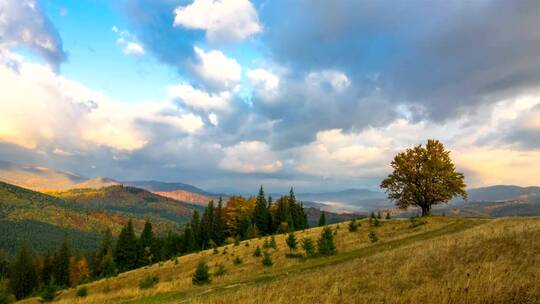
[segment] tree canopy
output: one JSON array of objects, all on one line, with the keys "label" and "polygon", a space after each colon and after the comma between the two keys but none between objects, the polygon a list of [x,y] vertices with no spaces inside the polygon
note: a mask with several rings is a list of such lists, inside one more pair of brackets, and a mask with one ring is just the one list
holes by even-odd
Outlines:
[{"label": "tree canopy", "polygon": [[446,203],[455,196],[460,196],[466,199],[467,195],[465,189],[464,174],[455,171],[456,169],[450,157],[450,152],[446,150],[443,144],[437,140],[429,139],[425,146],[419,145],[408,149],[396,155],[391,164],[393,171],[387,178],[383,180],[380,186],[384,189],[388,195],[389,199],[393,200],[398,207],[405,209],[411,206],[416,206],[421,208],[423,217],[430,214],[432,205]]}]

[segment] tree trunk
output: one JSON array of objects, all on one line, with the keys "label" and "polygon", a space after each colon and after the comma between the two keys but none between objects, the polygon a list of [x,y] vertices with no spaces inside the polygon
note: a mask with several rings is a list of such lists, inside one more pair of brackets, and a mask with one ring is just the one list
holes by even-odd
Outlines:
[{"label": "tree trunk", "polygon": [[420,207],[422,208],[422,216],[429,216],[430,214],[430,207],[432,206],[426,205],[428,206],[424,206]]}]

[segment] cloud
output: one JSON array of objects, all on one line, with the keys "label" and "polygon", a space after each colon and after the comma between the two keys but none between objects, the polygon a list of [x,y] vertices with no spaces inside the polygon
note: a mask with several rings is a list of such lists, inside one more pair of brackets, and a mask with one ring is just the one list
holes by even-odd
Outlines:
[{"label": "cloud", "polygon": [[278,76],[270,71],[263,69],[252,69],[247,71],[247,76],[256,93],[260,96],[265,100],[270,101],[276,98],[278,94],[280,80],[279,76]]},{"label": "cloud", "polygon": [[202,118],[190,112],[167,112],[167,109],[175,109],[174,104],[166,102],[141,102],[128,105],[111,99],[101,92],[93,91],[80,83],[55,74],[44,65],[36,64],[20,61],[17,72],[5,65],[0,65],[0,89],[3,93],[0,97],[0,140],[31,149],[49,149],[59,155],[60,151],[90,151],[99,147],[107,147],[115,150],[131,152],[145,147],[154,136],[148,133],[149,128],[141,126],[141,122],[164,125],[181,134],[195,133],[203,127]]},{"label": "cloud", "polygon": [[34,0],[0,0],[0,49],[11,49],[19,47],[24,47],[34,51],[44,59],[54,70],[58,70],[60,64],[67,59],[67,54],[63,49],[61,39],[57,31],[44,13],[43,9],[38,1]]},{"label": "cloud", "polygon": [[120,30],[115,26],[112,27],[112,32],[117,34],[118,36],[116,43],[121,46],[124,54],[129,55],[144,55],[145,53],[144,47],[138,42],[135,36],[128,31],[124,30]]},{"label": "cloud", "polygon": [[201,90],[195,88],[188,84],[178,84],[180,85],[172,86],[168,87],[168,94],[170,98],[177,99],[183,104],[189,107],[197,109],[208,110],[223,110],[227,109],[230,101],[231,95],[228,91],[224,91],[220,93],[216,94],[211,94]]},{"label": "cloud", "polygon": [[241,79],[241,67],[235,59],[226,57],[221,51],[214,50],[207,52],[195,46],[194,50],[197,55],[197,62],[194,66],[195,73],[207,84],[212,88],[216,88],[220,90],[229,90],[236,89]]},{"label": "cloud", "polygon": [[272,152],[267,144],[259,141],[243,141],[231,147],[226,147],[223,149],[224,155],[219,164],[222,169],[244,173],[255,173],[259,172],[266,173],[273,173],[281,170],[283,164]]},{"label": "cloud", "polygon": [[335,70],[321,70],[323,71],[311,72],[306,76],[306,82],[308,86],[320,87],[323,86],[328,89],[329,88],[340,92],[344,90],[349,87],[351,83],[348,77],[343,73],[339,71]]},{"label": "cloud", "polygon": [[175,16],[174,21],[174,26],[181,26],[190,29],[196,29],[206,31],[207,40],[211,42],[231,42],[243,40],[262,31],[262,27],[258,19],[257,12],[249,0],[195,0],[190,5],[177,7],[174,12]]}]

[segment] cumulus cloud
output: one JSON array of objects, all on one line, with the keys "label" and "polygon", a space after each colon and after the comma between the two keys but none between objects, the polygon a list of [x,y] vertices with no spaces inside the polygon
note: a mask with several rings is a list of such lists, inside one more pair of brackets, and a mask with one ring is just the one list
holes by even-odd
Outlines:
[{"label": "cumulus cloud", "polygon": [[223,148],[224,155],[219,164],[222,169],[244,173],[273,173],[281,170],[283,164],[273,153],[268,145],[259,141],[242,141],[235,145]]},{"label": "cumulus cloud", "polygon": [[197,56],[197,62],[194,66],[195,73],[207,84],[212,88],[216,88],[222,90],[227,89],[229,90],[236,89],[241,79],[241,72],[242,70],[240,64],[233,58],[227,58],[221,51],[215,50],[207,52],[198,47],[194,47],[194,50]]},{"label": "cumulus cloud", "polygon": [[174,26],[181,26],[190,29],[197,29],[206,31],[206,37],[211,42],[226,42],[243,40],[262,31],[262,27],[258,19],[257,12],[249,0],[195,0],[190,5],[177,7],[175,10]]},{"label": "cumulus cloud", "polygon": [[228,107],[231,97],[230,92],[226,91],[216,94],[212,94],[195,88],[188,84],[181,84],[174,86],[170,86],[168,89],[168,94],[170,98],[174,99],[178,99],[181,103],[185,105],[196,109],[209,110],[215,109],[216,110],[224,110]]},{"label": "cumulus cloud", "polygon": [[102,93],[90,90],[82,84],[55,74],[43,65],[20,61],[17,72],[4,65],[0,65],[0,89],[3,93],[0,97],[0,140],[31,149],[40,149],[51,145],[63,148],[55,150],[57,154],[73,149],[80,150],[91,150],[98,146],[108,147],[116,150],[133,151],[143,148],[151,138],[139,124],[139,121],[164,124],[182,133],[194,133],[203,127],[202,119],[197,115],[187,112],[176,115],[166,115],[163,110],[175,106],[162,102],[139,103],[128,105],[112,100]]},{"label": "cumulus cloud", "polygon": [[247,71],[247,76],[256,93],[261,96],[265,100],[271,101],[276,98],[278,94],[280,80],[279,76],[278,76],[270,71],[263,69],[252,69]]},{"label": "cumulus cloud", "polygon": [[112,32],[117,33],[118,37],[116,41],[117,44],[122,47],[123,53],[127,55],[144,55],[145,53],[144,47],[138,42],[135,36],[128,31],[124,30],[120,30],[115,26],[112,27]]},{"label": "cumulus cloud", "polygon": [[63,50],[61,38],[49,19],[46,17],[40,4],[37,0],[0,0],[0,49],[11,49],[17,47],[26,47],[36,52],[56,70],[62,62],[66,60],[67,56],[66,52]]},{"label": "cumulus cloud", "polygon": [[323,86],[326,88],[330,88],[339,92],[344,90],[349,87],[351,83],[348,77],[343,73],[339,71],[335,70],[321,70],[323,71],[311,72],[306,76],[306,82],[308,86],[312,86],[319,87]]}]

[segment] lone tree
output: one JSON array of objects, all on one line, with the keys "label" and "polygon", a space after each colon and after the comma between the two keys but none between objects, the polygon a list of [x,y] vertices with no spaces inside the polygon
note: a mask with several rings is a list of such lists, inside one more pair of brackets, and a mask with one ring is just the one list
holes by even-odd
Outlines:
[{"label": "lone tree", "polygon": [[455,167],[449,156],[450,152],[446,151],[442,143],[437,140],[430,139],[425,146],[421,145],[416,146],[398,154],[391,163],[393,171],[380,185],[399,208],[405,209],[411,206],[419,206],[422,210],[422,216],[426,216],[430,214],[432,204],[446,203],[455,196],[460,196],[464,199],[468,198],[465,190],[464,175],[456,171]]}]

